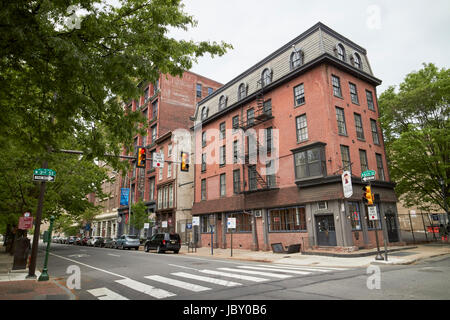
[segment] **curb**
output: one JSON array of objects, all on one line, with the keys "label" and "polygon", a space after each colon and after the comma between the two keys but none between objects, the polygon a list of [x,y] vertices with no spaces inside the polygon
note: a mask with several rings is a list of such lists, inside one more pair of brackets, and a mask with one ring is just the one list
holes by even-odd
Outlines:
[{"label": "curb", "polygon": [[440,253],[438,254],[434,254],[429,256],[419,257],[409,260],[401,262],[399,262],[389,263],[389,259],[387,263],[386,263],[374,261],[375,262],[371,262],[372,265],[408,265],[413,264],[421,260],[432,258],[445,255],[449,255],[450,253]]}]

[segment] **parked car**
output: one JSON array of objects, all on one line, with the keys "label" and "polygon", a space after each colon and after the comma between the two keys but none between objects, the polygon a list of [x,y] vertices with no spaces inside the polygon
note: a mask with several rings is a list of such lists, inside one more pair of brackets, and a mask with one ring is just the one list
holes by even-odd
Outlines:
[{"label": "parked car", "polygon": [[83,246],[87,246],[88,244],[88,242],[91,237],[82,237],[80,241],[80,244]]},{"label": "parked car", "polygon": [[108,248],[113,248],[113,246],[115,239],[111,238],[112,237],[108,237],[103,239],[103,247]]},{"label": "parked car", "polygon": [[68,236],[66,243],[69,244],[75,244],[75,242],[77,238],[74,236],[70,236],[69,238]]},{"label": "parked car", "polygon": [[59,239],[59,237],[57,236],[53,236],[52,239],[52,241],[50,242],[54,243],[58,243]]},{"label": "parked car", "polygon": [[101,247],[103,243],[103,238],[99,236],[94,236],[89,239],[88,244],[90,246],[97,247]]},{"label": "parked car", "polygon": [[149,250],[156,249],[157,253],[162,253],[166,251],[172,251],[177,254],[181,247],[181,237],[176,233],[159,233],[154,235],[144,243],[144,250],[149,253]]},{"label": "parked car", "polygon": [[59,238],[59,243],[64,244],[68,243],[67,242],[67,240],[68,238],[64,236]]},{"label": "parked car", "polygon": [[123,235],[117,239],[116,242],[115,247],[122,250],[126,248],[128,249],[133,248],[136,250],[138,250],[140,245],[140,241],[138,236],[130,235]]}]

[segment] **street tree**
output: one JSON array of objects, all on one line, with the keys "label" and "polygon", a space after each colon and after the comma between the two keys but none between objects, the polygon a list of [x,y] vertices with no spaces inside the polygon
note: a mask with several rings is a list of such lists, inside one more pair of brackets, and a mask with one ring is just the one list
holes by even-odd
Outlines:
[{"label": "street tree", "polygon": [[408,74],[399,86],[398,90],[394,87],[390,87],[379,97],[380,119],[383,130],[391,177],[396,184],[396,191],[402,198],[407,207],[416,206],[424,210],[428,210],[439,207],[448,213],[450,202],[449,196],[450,168],[449,160],[450,138],[449,104],[450,98],[450,70],[444,68],[438,69],[433,63],[423,65],[422,69]]},{"label": "street tree", "polygon": [[136,230],[140,230],[143,229],[145,223],[148,222],[148,214],[146,208],[146,206],[143,201],[140,201],[136,203],[131,205],[131,210],[132,216],[130,219],[130,223]]}]

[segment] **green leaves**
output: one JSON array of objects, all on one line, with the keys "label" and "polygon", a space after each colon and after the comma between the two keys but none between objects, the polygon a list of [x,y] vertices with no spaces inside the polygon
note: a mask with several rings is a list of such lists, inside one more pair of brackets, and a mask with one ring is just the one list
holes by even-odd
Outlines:
[{"label": "green leaves", "polygon": [[449,192],[450,169],[449,164],[450,130],[449,109],[450,93],[450,71],[444,68],[440,70],[433,64],[424,64],[424,69],[408,74],[396,94],[394,86],[388,89],[379,97],[380,119],[386,140],[386,146],[389,162],[391,177],[397,184],[396,191],[402,198],[407,206],[417,206],[425,210],[440,208],[447,211],[450,205]]},{"label": "green leaves", "polygon": [[136,229],[140,230],[144,227],[144,223],[148,222],[148,214],[146,210],[146,206],[143,201],[139,201],[131,206],[131,210],[132,214],[131,223]]}]

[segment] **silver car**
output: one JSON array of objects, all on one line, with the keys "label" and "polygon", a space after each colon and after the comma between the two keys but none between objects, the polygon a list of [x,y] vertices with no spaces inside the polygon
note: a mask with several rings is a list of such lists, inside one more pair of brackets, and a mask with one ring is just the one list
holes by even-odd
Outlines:
[{"label": "silver car", "polygon": [[140,242],[139,238],[137,236],[131,235],[122,235],[116,240],[116,244],[115,247],[124,250],[122,249],[128,248],[126,249],[134,248],[135,250],[139,250]]}]

